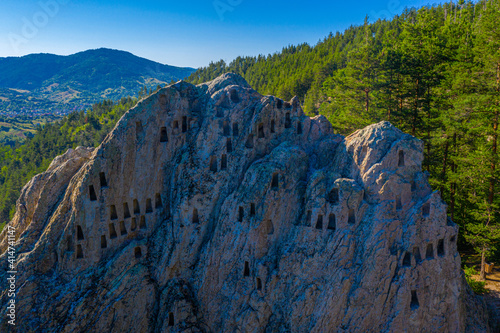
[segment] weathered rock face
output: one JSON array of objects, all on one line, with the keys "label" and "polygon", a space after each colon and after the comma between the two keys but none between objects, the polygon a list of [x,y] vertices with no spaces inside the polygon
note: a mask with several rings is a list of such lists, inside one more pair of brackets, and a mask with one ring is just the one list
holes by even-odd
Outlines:
[{"label": "weathered rock face", "polygon": [[[367,332],[486,331],[487,316],[482,302],[470,294],[461,273],[459,255],[456,249],[457,226],[446,216],[446,207],[438,193],[432,191],[422,170],[422,142],[385,122],[372,125],[345,138],[333,133],[330,123],[323,117],[305,117],[296,98],[289,102],[256,93],[239,75],[227,74],[198,87],[182,82],[160,90],[126,113],[106,140],[95,150],[76,149],[55,160],[51,168],[28,184],[18,203],[18,210],[11,225],[18,228],[17,326],[24,332],[166,332],[173,331],[318,332],[363,331]],[[6,309],[7,294],[2,292],[2,309]],[[10,328],[2,315],[1,330]],[[6,266],[5,254],[0,257],[0,264]],[[6,248],[4,231],[1,248]],[[7,279],[2,269],[0,279]]]},{"label": "weathered rock face", "polygon": [[[90,148],[79,147],[74,150],[70,149],[64,154],[55,158],[49,166],[47,171],[34,177],[23,189],[16,205],[16,213],[9,225],[15,229],[16,240],[23,233],[23,241],[18,244],[22,247],[15,248],[18,251],[24,252],[29,247],[35,245],[54,211],[56,206],[60,203],[66,193],[66,189],[72,178],[75,174],[90,157],[94,149]],[[3,253],[7,247],[6,232],[0,233],[0,252]]]}]

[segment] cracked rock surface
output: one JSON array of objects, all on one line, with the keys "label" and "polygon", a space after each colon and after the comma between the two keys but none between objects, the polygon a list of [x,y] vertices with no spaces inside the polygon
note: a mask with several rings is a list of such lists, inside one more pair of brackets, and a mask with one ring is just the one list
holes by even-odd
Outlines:
[{"label": "cracked rock surface", "polygon": [[[11,226],[16,228],[18,239],[17,314],[18,332],[464,332],[488,332],[485,304],[469,291],[460,269],[460,257],[456,248],[458,228],[446,215],[446,206],[438,192],[433,192],[422,169],[423,143],[386,122],[374,124],[345,137],[336,135],[325,116],[305,117],[297,98],[287,102],[271,96],[261,96],[236,74],[226,74],[210,82],[196,86],[181,81],[158,91],[127,112],[98,148],[78,148],[56,158],[47,171],[34,177],[23,189]],[[0,256],[0,280],[7,280],[7,253]],[[6,227],[0,237],[0,250],[6,251]],[[4,314],[0,318],[0,331],[10,329]],[[5,289],[0,298],[2,309],[6,309],[8,299]]]}]

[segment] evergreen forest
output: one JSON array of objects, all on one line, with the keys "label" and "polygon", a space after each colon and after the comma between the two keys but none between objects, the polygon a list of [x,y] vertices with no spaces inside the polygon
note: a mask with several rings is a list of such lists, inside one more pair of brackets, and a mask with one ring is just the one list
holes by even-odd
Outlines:
[{"label": "evergreen forest", "polygon": [[408,10],[390,20],[379,20],[370,24],[368,16],[362,26],[352,26],[343,32],[332,33],[314,46],[306,44],[285,47],[278,53],[266,56],[240,57],[228,64],[221,60],[195,72],[187,79],[194,83],[201,83],[212,79],[225,72],[234,72],[243,76],[253,88],[263,94],[275,95],[286,100],[298,95],[308,116],[320,114],[328,118],[337,133],[347,135],[367,125],[384,120],[424,141],[424,169],[429,173],[431,185],[441,193],[448,206],[448,213],[452,220],[460,226],[459,251],[479,254],[482,263],[481,277],[484,277],[484,264],[486,260],[500,260],[498,242],[500,235],[500,187],[498,183],[500,172],[498,147],[500,104],[500,0],[469,2],[462,1]]}]

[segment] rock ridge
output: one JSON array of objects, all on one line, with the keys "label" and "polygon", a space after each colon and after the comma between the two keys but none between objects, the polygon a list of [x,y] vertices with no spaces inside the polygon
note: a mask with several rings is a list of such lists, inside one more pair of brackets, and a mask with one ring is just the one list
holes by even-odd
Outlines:
[{"label": "rock ridge", "polygon": [[[423,142],[385,122],[371,125],[345,137],[336,134],[325,116],[307,117],[297,98],[287,101],[257,93],[239,75],[228,73],[210,82],[196,86],[182,81],[157,91],[129,110],[97,149],[80,147],[56,158],[47,171],[34,177],[23,189],[11,226],[17,229],[18,274],[17,280],[18,330],[25,332],[179,332],[183,331],[202,332],[347,332],[488,331],[484,302],[470,292],[462,274],[456,244],[458,228],[446,215],[446,206],[438,192],[432,190],[422,169]],[[0,279],[7,280],[7,253],[0,255]],[[7,249],[6,228],[0,236],[0,250]],[[2,308],[6,309],[8,298],[5,289],[0,296]],[[1,331],[9,328],[4,315],[0,319]]]}]

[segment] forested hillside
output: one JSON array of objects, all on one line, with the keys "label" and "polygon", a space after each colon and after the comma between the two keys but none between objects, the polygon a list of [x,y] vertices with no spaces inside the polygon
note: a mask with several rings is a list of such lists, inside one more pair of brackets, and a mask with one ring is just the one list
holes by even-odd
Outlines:
[{"label": "forested hillside", "polygon": [[10,115],[41,113],[51,113],[66,114],[73,110],[82,110],[93,104],[104,99],[118,100],[123,97],[132,96],[143,86],[153,89],[160,85],[185,78],[195,70],[191,68],[184,68],[166,65],[136,56],[128,52],[103,48],[93,50],[89,50],[66,56],[62,56],[51,54],[32,54],[21,57],[12,57],[0,58],[0,112]]},{"label": "forested hillside", "polygon": [[245,77],[249,84],[263,94],[273,94],[285,99],[297,95],[304,104],[304,109],[309,115],[322,114],[329,119],[338,133],[347,134],[368,124],[386,119],[403,130],[422,139],[425,144],[425,168],[430,174],[430,180],[435,189],[440,190],[444,199],[448,204],[448,213],[461,228],[459,243],[461,249],[474,249],[482,255],[482,261],[498,254],[500,196],[499,191],[498,126],[500,110],[500,0],[490,1],[447,3],[442,5],[408,10],[390,20],[380,20],[370,24],[367,19],[363,26],[351,27],[342,33],[331,34],[313,47],[306,44],[286,47],[280,52],[272,55],[253,57],[239,57],[229,64],[219,61],[197,71],[189,77],[190,82],[199,83],[212,79],[225,72],[235,72]]},{"label": "forested hillside", "polygon": [[40,125],[57,120],[59,117],[48,114],[47,115],[34,118],[24,116],[10,117],[0,116],[0,146],[7,145],[14,146],[18,143],[22,143],[28,138],[33,136],[36,132],[37,125]]},{"label": "forested hillside", "polygon": [[1,226],[11,218],[15,211],[15,202],[19,196],[21,188],[35,175],[46,170],[53,158],[63,153],[68,149],[80,146],[98,146],[125,112],[136,104],[137,100],[127,97],[115,103],[108,100],[93,105],[92,110],[72,113],[60,120],[43,126],[38,126],[36,134],[24,144],[13,148],[6,146],[0,148],[0,222]]}]

